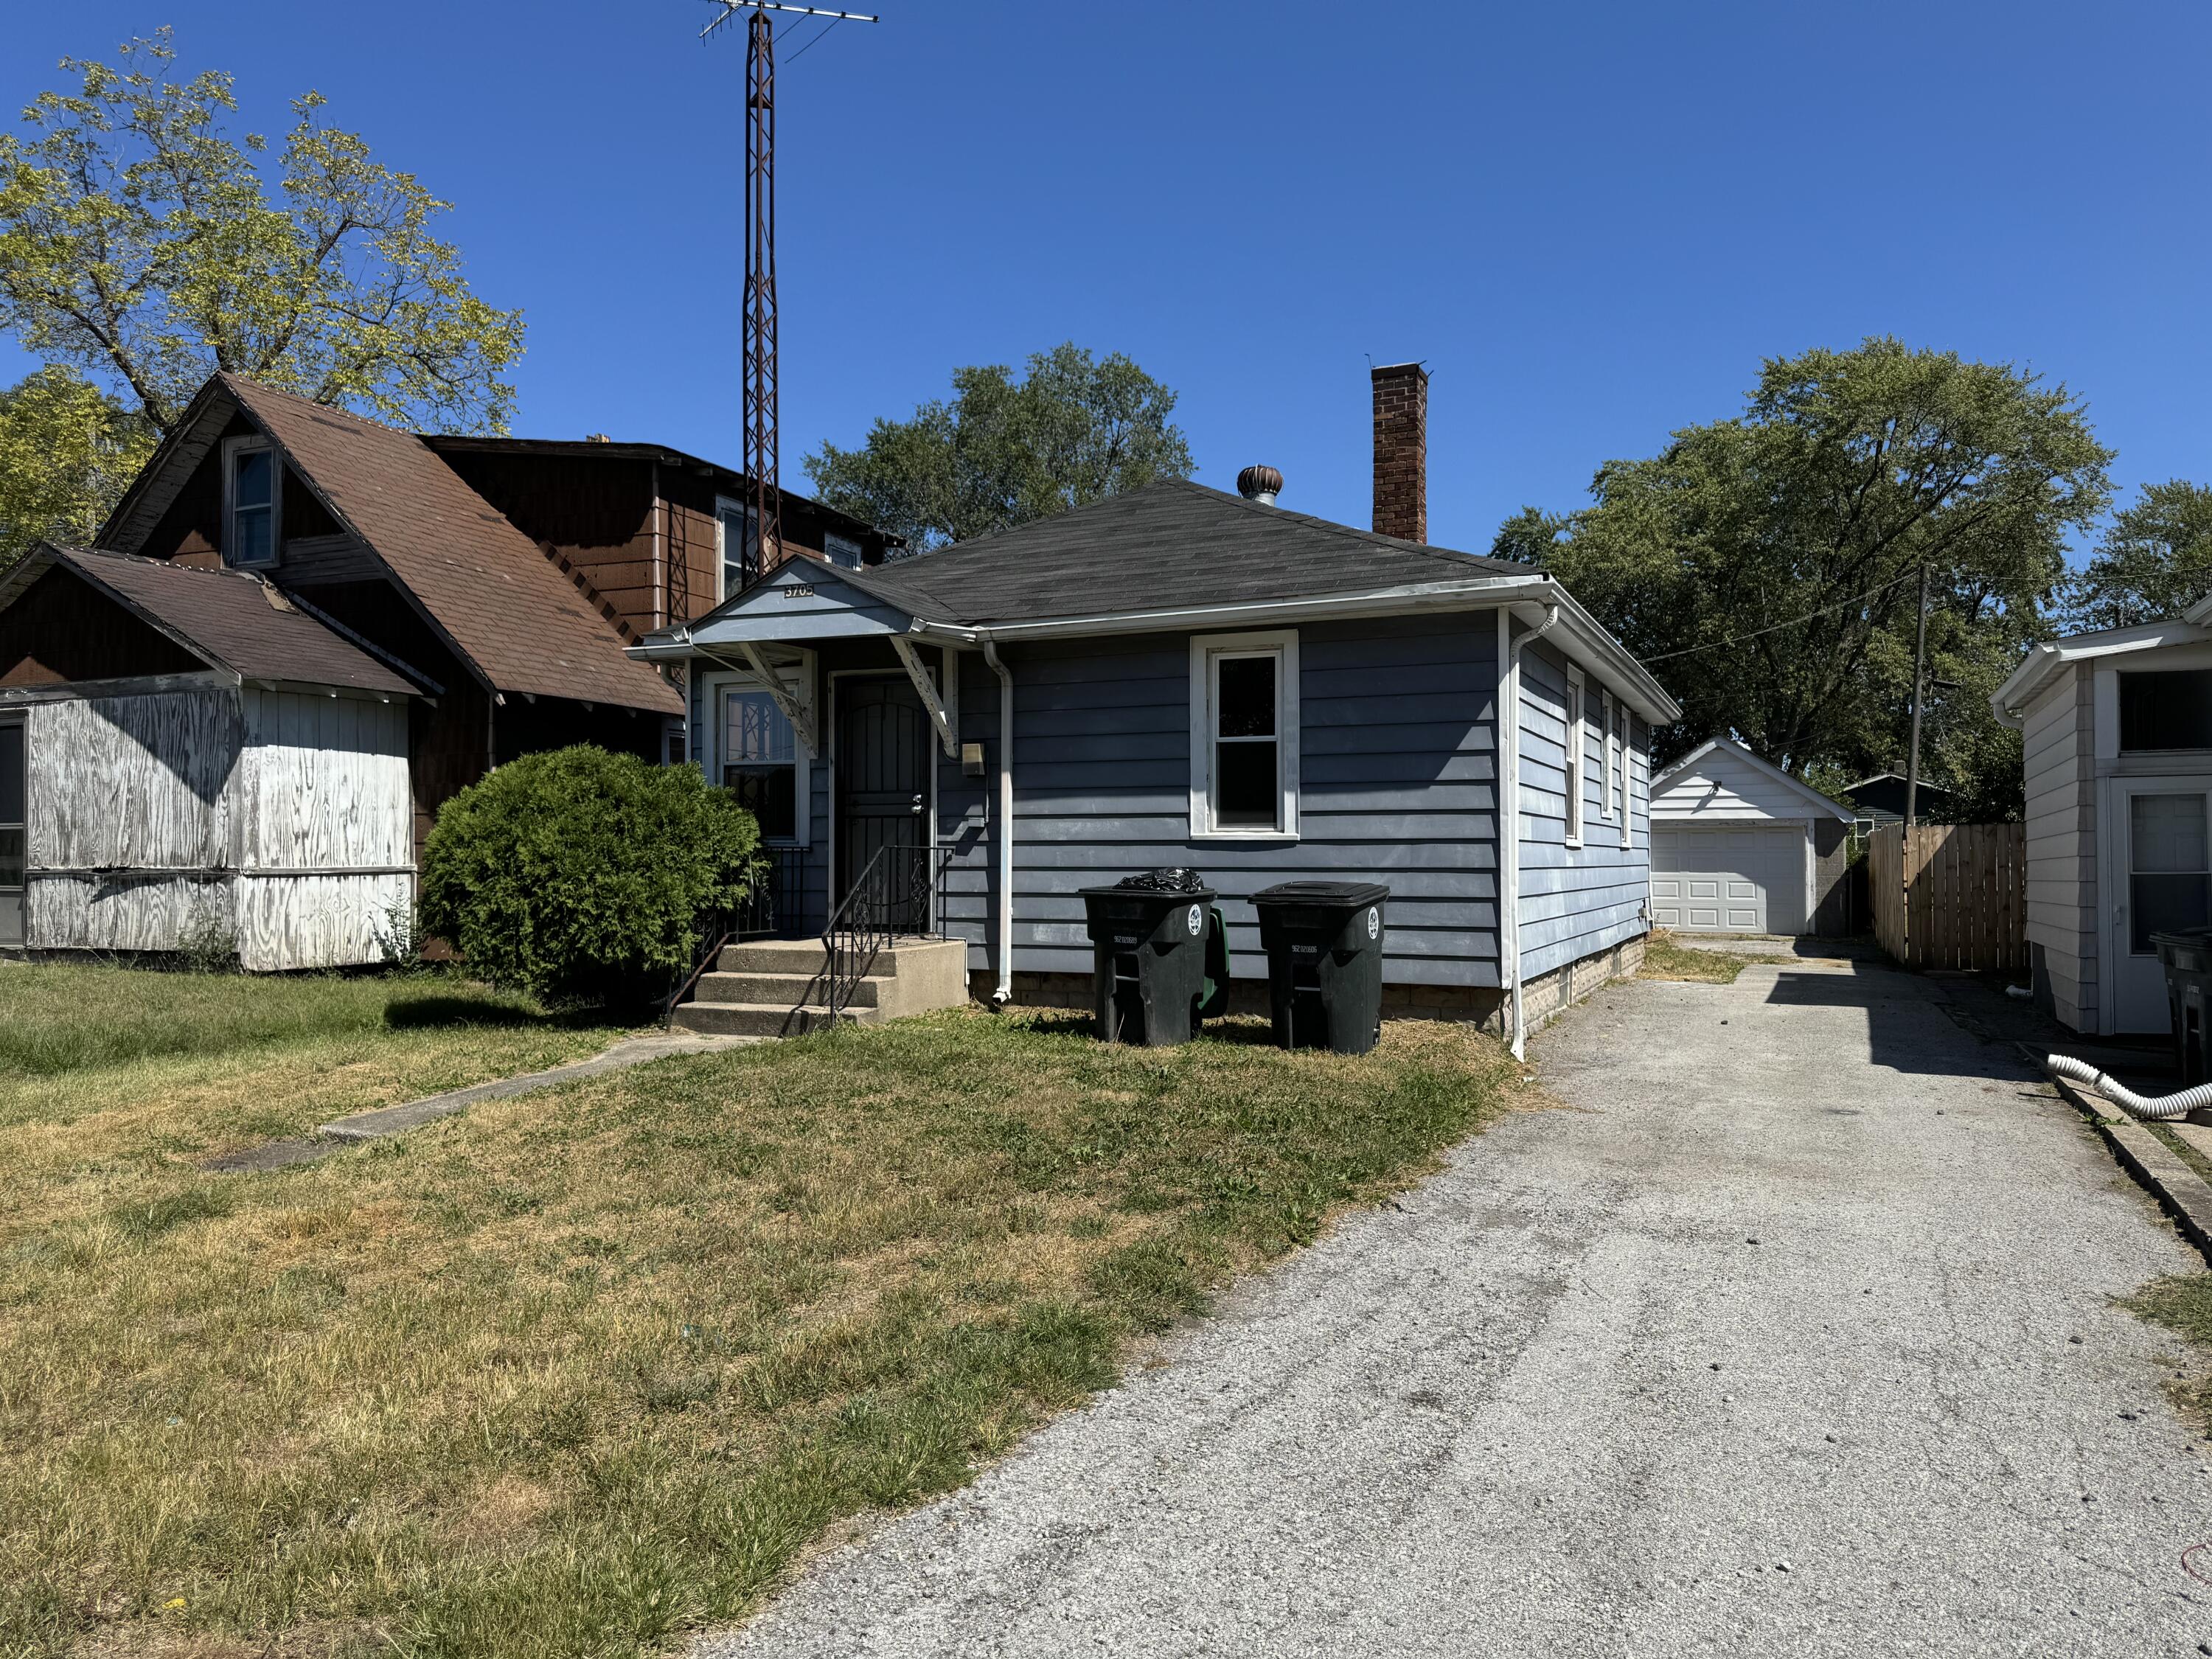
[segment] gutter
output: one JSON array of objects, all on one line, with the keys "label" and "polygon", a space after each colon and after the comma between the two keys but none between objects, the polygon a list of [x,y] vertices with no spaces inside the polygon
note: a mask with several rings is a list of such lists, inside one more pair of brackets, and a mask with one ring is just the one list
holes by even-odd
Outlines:
[{"label": "gutter", "polygon": [[1499,817],[1500,860],[1500,965],[1508,970],[1507,987],[1510,1013],[1510,1051],[1516,1060],[1524,1059],[1527,1031],[1519,921],[1520,876],[1520,653],[1526,645],[1550,631],[1560,619],[1560,607],[1555,603],[1544,605],[1540,620],[1516,638],[1510,632],[1513,610],[1534,607],[1500,607],[1498,612],[1502,666],[1499,714],[1501,799]]},{"label": "gutter", "polygon": [[999,678],[1000,688],[999,798],[998,833],[994,838],[1000,900],[996,931],[997,983],[991,998],[995,1007],[1004,1008],[1012,1000],[1012,984],[1014,790],[1012,768],[1014,720],[1012,674],[998,655],[996,640],[988,631],[980,637],[984,659]]}]

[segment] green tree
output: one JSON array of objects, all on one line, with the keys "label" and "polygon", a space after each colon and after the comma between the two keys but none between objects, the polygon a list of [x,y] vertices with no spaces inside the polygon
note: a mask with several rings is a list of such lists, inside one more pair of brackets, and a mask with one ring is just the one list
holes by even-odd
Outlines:
[{"label": "green tree", "polygon": [[2175,618],[2212,590],[2212,489],[2179,479],[2142,487],[2136,501],[2113,517],[2086,567],[2064,586],[2063,604],[2066,625],[2075,632],[2119,628]]},{"label": "green tree", "polygon": [[310,398],[392,420],[501,431],[513,404],[514,389],[501,377],[523,348],[520,313],[490,307],[468,289],[455,248],[429,233],[447,206],[409,174],[375,161],[361,137],[324,124],[322,98],[311,91],[293,100],[294,124],[273,156],[274,192],[261,169],[270,143],[256,133],[229,138],[222,119],[237,110],[230,76],[212,70],[179,80],[168,30],[122,46],[118,64],[64,59],[76,90],[42,94],[25,112],[26,134],[0,136],[0,322],[34,357],[81,372],[166,436],[211,370],[230,370]]},{"label": "green tree", "polygon": [[64,367],[43,368],[0,394],[0,570],[40,540],[81,544],[90,543],[109,505],[143,464],[153,446],[152,428],[140,416]]},{"label": "green tree", "polygon": [[1006,365],[977,365],[955,370],[953,400],[926,402],[909,420],[877,419],[861,448],[845,450],[826,443],[804,463],[818,494],[829,505],[904,537],[919,550],[1000,532],[1166,477],[1187,477],[1195,468],[1184,434],[1169,420],[1177,396],[1120,353],[1100,359],[1071,343],[1030,356],[1023,380]]},{"label": "green tree", "polygon": [[1853,350],[1818,349],[1766,362],[1741,417],[1680,430],[1656,458],[1607,462],[1595,475],[1592,506],[1555,520],[1532,507],[1505,521],[1494,546],[1499,556],[1543,564],[1652,669],[1686,710],[1679,727],[1660,734],[1662,758],[1713,734],[1729,734],[1793,772],[1821,761],[1856,773],[1899,765],[1905,754],[1918,574],[1930,574],[1932,693],[1923,732],[1923,771],[1967,792],[1981,810],[2019,810],[2018,738],[1995,726],[1985,692],[2028,641],[2048,633],[2043,610],[2063,574],[2067,537],[2092,523],[2109,498],[2109,452],[2098,443],[2076,400],[2027,371],[1870,337]]}]

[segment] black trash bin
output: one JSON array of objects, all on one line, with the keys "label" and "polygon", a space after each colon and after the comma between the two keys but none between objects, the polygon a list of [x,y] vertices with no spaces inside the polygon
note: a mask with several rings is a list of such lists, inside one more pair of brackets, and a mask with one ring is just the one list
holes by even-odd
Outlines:
[{"label": "black trash bin", "polygon": [[1379,1039],[1384,912],[1390,890],[1380,884],[1349,882],[1303,881],[1283,884],[1253,895],[1263,946],[1268,957],[1271,1004],[1276,1042],[1285,1048],[1318,1047],[1352,1055],[1370,1052]]},{"label": "black trash bin", "polygon": [[2165,975],[2177,1065],[2184,1089],[2212,1080],[2212,1063],[2208,1063],[2207,1045],[2212,1029],[2212,928],[2191,928],[2152,933],[2149,940],[2160,959]]},{"label": "black trash bin", "polygon": [[1208,993],[1208,932],[1216,895],[1184,872],[1158,872],[1117,886],[1083,888],[1088,934],[1094,945],[1094,1001],[1099,1036],[1106,1041],[1165,1047],[1188,1042]]}]

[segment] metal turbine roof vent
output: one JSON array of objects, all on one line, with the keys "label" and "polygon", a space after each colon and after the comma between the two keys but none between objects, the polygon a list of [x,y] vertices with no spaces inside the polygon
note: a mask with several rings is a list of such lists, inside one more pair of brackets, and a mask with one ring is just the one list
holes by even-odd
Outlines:
[{"label": "metal turbine roof vent", "polygon": [[1264,505],[1273,506],[1285,482],[1281,472],[1273,466],[1256,465],[1244,468],[1237,477],[1237,488],[1241,496]]}]

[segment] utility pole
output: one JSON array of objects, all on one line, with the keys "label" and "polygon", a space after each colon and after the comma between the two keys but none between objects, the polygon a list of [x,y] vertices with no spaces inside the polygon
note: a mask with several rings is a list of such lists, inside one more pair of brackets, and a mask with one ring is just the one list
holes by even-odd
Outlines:
[{"label": "utility pole", "polygon": [[1908,829],[1917,822],[1917,804],[1925,665],[1926,634],[1929,606],[1929,569],[1924,562],[1921,567],[1911,717],[1905,823]]},{"label": "utility pole", "polygon": [[775,74],[774,26],[769,13],[781,12],[830,19],[823,32],[843,21],[877,22],[876,16],[770,0],[711,0],[720,9],[700,33],[705,40],[740,15],[749,14],[745,110],[744,253],[742,319],[742,468],[745,481],[747,547],[742,557],[743,580],[747,585],[781,563],[778,315],[775,249]]}]

